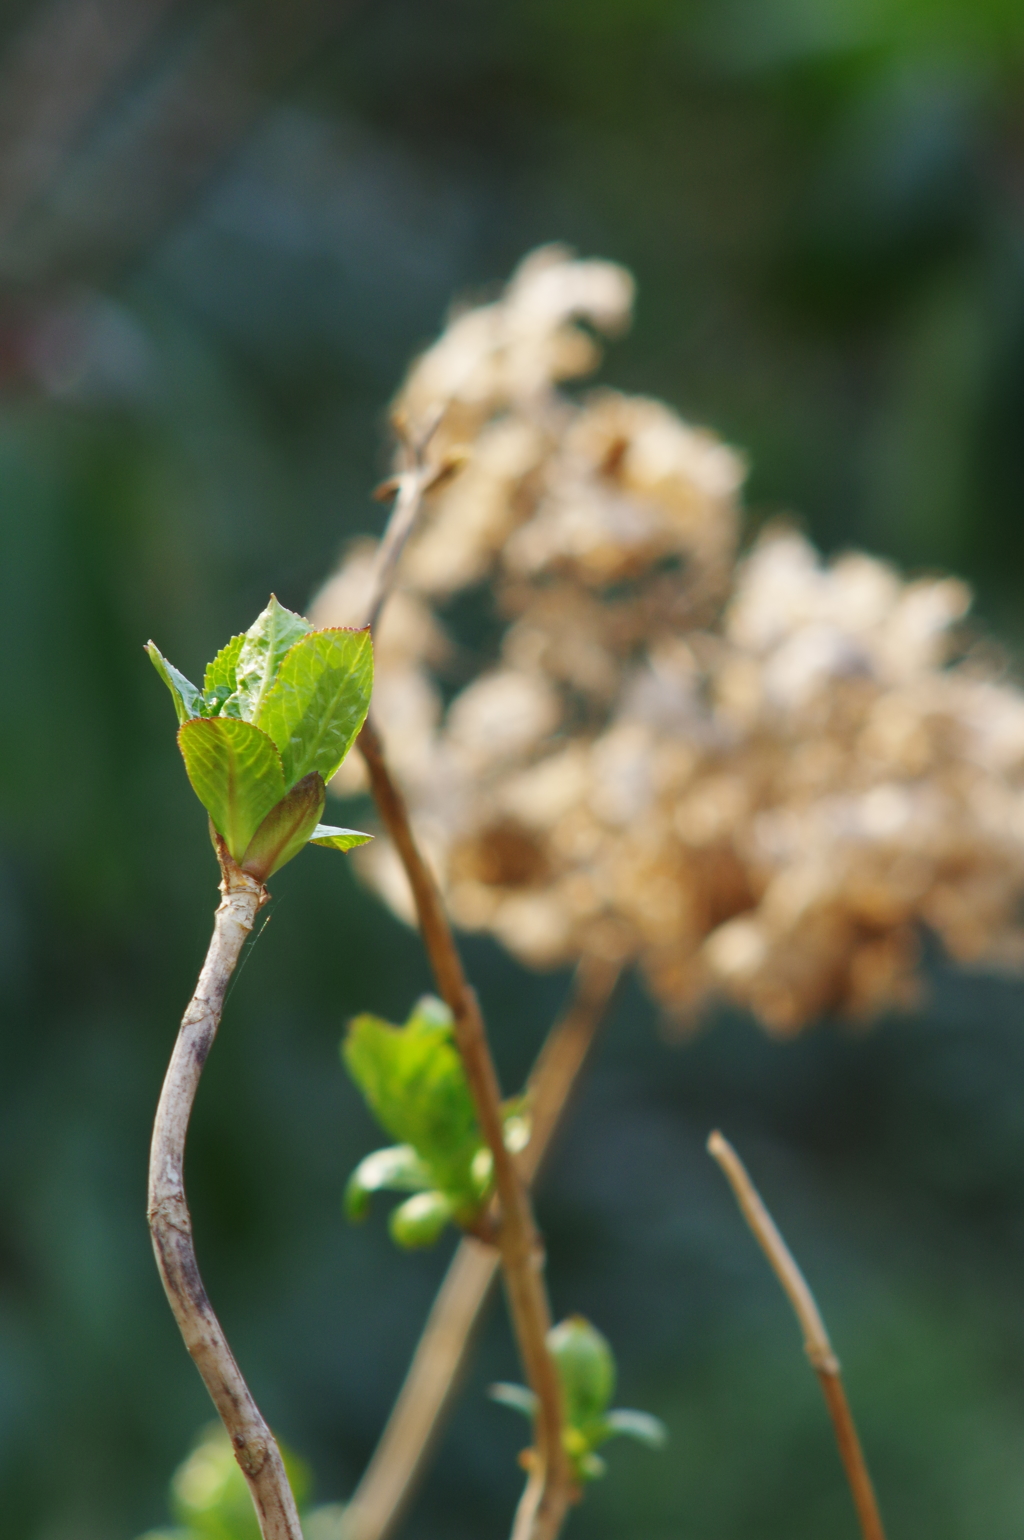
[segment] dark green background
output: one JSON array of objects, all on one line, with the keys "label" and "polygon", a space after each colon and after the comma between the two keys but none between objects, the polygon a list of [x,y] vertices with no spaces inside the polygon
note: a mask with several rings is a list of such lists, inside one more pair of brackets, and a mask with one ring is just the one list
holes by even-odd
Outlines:
[{"label": "dark green background", "polygon": [[[140,649],[149,635],[190,675],[275,592],[301,609],[351,532],[380,527],[367,493],[386,460],[382,412],[409,355],[435,332],[452,295],[487,291],[530,247],[553,238],[628,264],[640,283],[636,327],[608,356],[605,378],[662,397],[751,451],[750,520],[794,508],[826,550],[857,542],[911,565],[958,570],[976,585],[982,622],[1012,649],[1021,645],[1024,457],[1024,10],[1018,0],[523,0],[381,0],[342,10],[278,69],[279,41],[258,31],[264,6],[171,5],[140,55],[102,94],[35,195],[31,240],[1,264],[0,595],[2,851],[0,867],[0,1531],[14,1540],[127,1540],[165,1517],[165,1481],[210,1410],[159,1290],[144,1223],[145,1147],[162,1071],[208,935],[216,878],[202,817],[181,771],[168,699]],[[622,1401],[659,1412],[673,1433],[663,1457],[622,1443],[568,1530],[578,1540],[853,1540],[856,1531],[821,1403],[787,1310],[701,1147],[716,1123],[737,1141],[808,1271],[832,1328],[894,1540],[1016,1540],[1024,1523],[1024,992],[1018,982],[960,975],[932,955],[930,1009],[862,1034],[828,1022],[790,1046],[768,1042],[747,1019],[723,1020],[691,1046],[665,1046],[639,989],[626,990],[540,1199],[556,1311],[589,1313],[618,1348]],[[338,1204],[346,1171],[378,1139],[337,1061],[342,1022],[359,1007],[401,1019],[428,979],[416,940],[355,885],[346,861],[314,849],[275,878],[272,917],[246,961],[203,1084],[190,1141],[190,1188],[206,1282],[268,1418],[314,1465],[323,1500],[350,1492],[386,1412],[446,1256],[396,1255],[378,1213],[363,1231],[345,1229]],[[407,1535],[425,1540],[487,1540],[508,1533],[522,1426],[481,1398],[488,1378],[516,1376],[511,1340],[499,1313]],[[224,16],[253,33],[258,106],[151,220],[144,194],[170,185],[169,161],[123,169],[154,96]],[[522,1076],[567,981],[524,974],[488,943],[466,944],[509,1088]],[[5,7],[8,40],[44,10]],[[203,102],[183,110],[181,145],[201,122]]]}]

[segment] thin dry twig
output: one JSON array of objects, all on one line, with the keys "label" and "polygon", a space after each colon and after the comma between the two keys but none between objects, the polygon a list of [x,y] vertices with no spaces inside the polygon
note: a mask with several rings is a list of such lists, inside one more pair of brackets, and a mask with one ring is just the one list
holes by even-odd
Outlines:
[{"label": "thin dry twig", "polygon": [[363,625],[375,631],[382,610],[390,594],[404,547],[415,525],[426,493],[450,475],[458,466],[458,459],[447,458],[434,465],[426,463],[425,452],[443,416],[443,408],[439,408],[417,440],[413,441],[407,437],[400,422],[395,425],[400,438],[404,468],[395,476],[382,483],[375,494],[379,499],[397,494],[375,558],[364,616]]},{"label": "thin dry twig", "polygon": [[600,1026],[605,1017],[622,973],[621,964],[587,954],[580,960],[574,977],[572,994],[566,1009],[550,1030],[528,1080],[527,1091],[531,1131],[529,1141],[519,1157],[519,1167],[525,1179],[532,1184],[539,1172]]},{"label": "thin dry twig", "polygon": [[500,1262],[498,1250],[468,1235],[460,1241],[428,1316],[405,1379],[375,1451],[350,1501],[344,1506],[343,1540],[385,1540],[393,1531],[405,1511],[431,1453],[464,1367],[473,1334],[493,1289]]},{"label": "thin dry twig", "polygon": [[853,1498],[864,1540],[886,1540],[873,1486],[841,1378],[840,1368],[818,1307],[802,1273],[734,1149],[717,1130],[709,1138],[707,1148],[725,1174],[748,1225],[761,1246],[793,1308],[803,1332],[805,1351],[817,1374],[834,1427],[838,1447]]},{"label": "thin dry twig", "polygon": [[[405,1379],[374,1454],[345,1511],[345,1540],[387,1540],[406,1508],[429,1457],[461,1379],[477,1327],[490,1296],[500,1259],[496,1249],[468,1235],[459,1244],[430,1312]],[[527,1084],[532,1136],[517,1160],[523,1177],[532,1183],[548,1150],[621,974],[618,966],[590,956],[578,966],[568,1007],[549,1033]]]},{"label": "thin dry twig", "polygon": [[[491,1151],[500,1217],[497,1240],[512,1322],[525,1374],[537,1398],[536,1439],[529,1479],[517,1512],[512,1540],[554,1540],[576,1493],[562,1441],[561,1385],[546,1340],[552,1321],[543,1275],[544,1256],[525,1181],[505,1144],[500,1088],[477,998],[466,978],[439,890],[414,837],[404,798],[391,776],[373,720],[368,716],[358,739],[378,810],[403,864],[414,898],[422,935],[439,993],[452,1012],[455,1035],[484,1139]],[[439,411],[414,443],[398,423],[405,469],[381,490],[398,492],[379,550],[363,622],[374,629],[393,584],[402,550],[413,528],[427,490],[457,467],[451,459],[428,467],[424,453],[442,415]]]},{"label": "thin dry twig", "polygon": [[231,1439],[235,1455],[250,1488],[264,1540],[303,1540],[298,1514],[276,1441],[255,1404],[208,1298],[198,1270],[184,1185],[184,1152],[189,1120],[202,1069],[218,1028],[227,989],[257,913],[268,897],[265,887],[237,867],[218,838],[222,900],[216,912],[213,935],[195,991],[184,1015],[159,1100],[151,1144],[148,1215],[155,1255],[165,1291],[187,1347],[196,1364]]},{"label": "thin dry twig", "polygon": [[368,717],[359,738],[377,808],[404,866],[414,897],[421,930],[439,993],[452,1012],[455,1039],[461,1055],[484,1140],[491,1151],[496,1189],[501,1211],[498,1244],[511,1316],[525,1375],[538,1400],[535,1447],[530,1475],[514,1524],[512,1540],[550,1540],[557,1535],[575,1495],[562,1440],[561,1386],[546,1340],[552,1321],[543,1275],[544,1254],[525,1183],[505,1143],[500,1089],[477,998],[466,978],[437,884],[421,853],[412,830],[404,798],[391,777],[375,727]]}]

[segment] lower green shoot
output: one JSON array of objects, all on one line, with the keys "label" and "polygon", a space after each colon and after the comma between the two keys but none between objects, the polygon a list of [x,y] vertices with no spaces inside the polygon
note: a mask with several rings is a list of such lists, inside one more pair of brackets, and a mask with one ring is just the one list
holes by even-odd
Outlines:
[{"label": "lower green shoot", "polygon": [[[581,1315],[573,1315],[554,1327],[546,1338],[561,1379],[564,1408],[563,1440],[576,1482],[582,1484],[605,1475],[605,1463],[595,1450],[618,1435],[626,1435],[654,1449],[662,1449],[668,1437],[664,1424],[650,1413],[624,1408],[609,1409],[617,1378],[614,1357],[606,1338]],[[529,1389],[517,1384],[499,1383],[489,1387],[490,1398],[534,1420],[537,1399]]]},{"label": "lower green shoot", "polygon": [[[349,1178],[343,1202],[349,1219],[359,1221],[367,1215],[372,1194],[381,1190],[412,1194],[390,1214],[389,1227],[395,1242],[406,1249],[432,1245],[449,1221],[468,1230],[477,1229],[492,1188],[492,1156],[483,1139],[460,1055],[454,1044],[451,1012],[441,1001],[427,995],[418,1002],[404,1026],[396,1027],[368,1014],[352,1021],[341,1049],[345,1065],[380,1125],[401,1143],[374,1152],[363,1159]],[[505,1103],[505,1138],[510,1150],[523,1149],[530,1135],[521,1100]]]}]

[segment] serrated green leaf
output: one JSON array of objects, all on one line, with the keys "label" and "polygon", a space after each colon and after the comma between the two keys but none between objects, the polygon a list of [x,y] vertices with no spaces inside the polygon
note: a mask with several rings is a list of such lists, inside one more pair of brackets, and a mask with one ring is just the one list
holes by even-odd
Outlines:
[{"label": "serrated green leaf", "polygon": [[608,1413],[604,1421],[609,1437],[619,1434],[630,1437],[655,1449],[661,1449],[667,1441],[668,1433],[663,1421],[651,1414],[631,1408],[617,1408]]},{"label": "serrated green leaf", "polygon": [[326,790],[322,777],[314,772],[301,780],[267,814],[252,837],[241,862],[242,869],[263,883],[304,848],[316,826],[324,805]]},{"label": "serrated green leaf", "polygon": [[344,1207],[347,1217],[354,1221],[362,1220],[368,1211],[370,1198],[373,1193],[381,1190],[418,1192],[430,1187],[430,1174],[411,1145],[398,1145],[375,1151],[362,1160],[350,1177],[345,1189]]},{"label": "serrated green leaf", "polygon": [[473,1176],[473,1163],[483,1144],[462,1061],[453,1043],[450,1012],[438,1001],[427,997],[418,1004],[407,1023],[400,1029],[367,1014],[352,1021],[343,1048],[345,1063],[381,1125],[396,1139],[413,1147],[432,1175],[432,1186],[449,1196],[459,1209],[474,1213],[482,1196]]},{"label": "serrated green leaf", "polygon": [[230,717],[190,719],[179,729],[178,740],[191,784],[234,859],[240,863],[257,829],[275,804],[281,801],[286,791],[278,751],[270,738],[253,724]]},{"label": "serrated green leaf", "polygon": [[487,1394],[490,1399],[518,1412],[532,1420],[536,1413],[538,1401],[535,1393],[522,1385],[505,1382],[498,1382],[488,1387]]},{"label": "serrated green leaf", "polygon": [[145,649],[153,665],[171,693],[180,725],[203,714],[204,704],[201,692],[178,670],[165,659],[154,643],[150,640]]},{"label": "serrated green leaf", "polygon": [[[224,704],[226,712],[263,726],[259,719],[267,696],[276,679],[283,659],[294,644],[312,631],[311,623],[303,617],[285,608],[272,594],[268,605],[244,635],[235,663],[235,688]],[[289,786],[310,770],[320,768],[312,763],[289,778]]]},{"label": "serrated green leaf", "polygon": [[[246,639],[244,632],[231,638],[208,665],[205,671],[203,688],[206,706],[205,715],[218,715],[223,709],[228,699],[235,692],[237,684],[236,672],[239,654]],[[233,709],[224,712],[229,715],[240,716],[239,702],[235,700]]]},{"label": "serrated green leaf", "polygon": [[368,843],[374,836],[362,832],[333,826],[317,825],[309,837],[309,842],[327,848],[345,851]]},{"label": "serrated green leaf", "polygon": [[558,1369],[563,1390],[566,1423],[581,1429],[604,1416],[614,1390],[615,1380],[614,1358],[607,1340],[583,1316],[575,1315],[558,1324],[548,1333],[547,1342]]},{"label": "serrated green leaf", "polygon": [[450,1199],[441,1191],[431,1190],[419,1193],[394,1209],[389,1217],[388,1226],[393,1239],[405,1249],[417,1249],[433,1245],[446,1225],[453,1217],[453,1205]]},{"label": "serrated green leaf", "polygon": [[369,632],[336,628],[311,632],[296,642],[285,656],[254,720],[278,745],[288,786],[315,769],[328,782],[347,754],[366,716],[372,685],[373,669],[372,646]]}]

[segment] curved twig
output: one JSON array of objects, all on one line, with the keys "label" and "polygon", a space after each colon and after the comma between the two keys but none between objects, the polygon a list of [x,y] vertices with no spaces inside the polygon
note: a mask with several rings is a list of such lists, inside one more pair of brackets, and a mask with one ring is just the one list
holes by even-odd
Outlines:
[{"label": "curved twig", "polygon": [[148,1215],[155,1255],[165,1291],[185,1342],[220,1415],[252,1495],[264,1540],[303,1540],[297,1510],[276,1442],[255,1404],[204,1289],[197,1265],[183,1175],[185,1145],[189,1120],[202,1069],[219,1024],[227,988],[256,915],[268,896],[264,887],[237,867],[219,839],[222,899],[215,916],[214,931],[196,989],[184,1015],[159,1100],[151,1143]]}]

